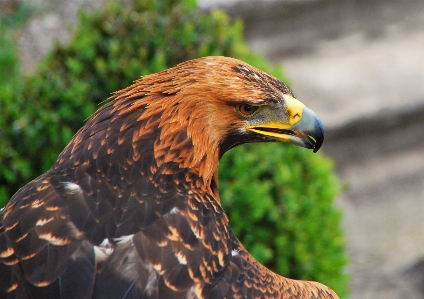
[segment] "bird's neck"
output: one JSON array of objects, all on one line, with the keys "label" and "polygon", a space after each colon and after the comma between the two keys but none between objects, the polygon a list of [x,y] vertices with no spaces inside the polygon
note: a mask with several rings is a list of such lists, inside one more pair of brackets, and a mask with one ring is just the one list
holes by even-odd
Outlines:
[{"label": "bird's neck", "polygon": [[[139,107],[133,105],[128,109],[122,108],[118,110],[114,105],[108,104],[99,110],[74,137],[70,144],[64,150],[59,157],[58,165],[64,169],[73,169],[72,165],[66,165],[66,161],[76,161],[77,164],[88,163],[98,168],[100,166],[106,168],[96,170],[115,177],[120,173],[129,172],[135,179],[139,179],[143,176],[151,177],[159,185],[161,181],[168,186],[184,181],[190,183],[194,188],[210,194],[219,202],[219,196],[217,186],[218,167],[220,151],[218,142],[195,131],[203,129],[205,125],[195,118],[188,120],[181,120],[182,114],[161,108],[162,103],[153,102]],[[112,167],[118,168],[112,171]]]},{"label": "bird's neck", "polygon": [[[126,111],[122,111],[121,115],[135,113],[140,113],[136,124],[130,128],[134,131],[131,142],[134,152],[152,151],[154,158],[154,165],[152,170],[165,174],[187,172],[195,176],[199,177],[198,186],[210,191],[210,186],[216,183],[220,153],[221,132],[217,130],[216,121],[209,111],[216,111],[215,107],[209,107],[215,102],[211,101],[202,101],[196,96],[189,94],[149,94],[145,98],[143,97],[134,102]],[[120,102],[121,98],[117,97],[116,103],[122,106]],[[124,94],[128,99],[128,94]]]},{"label": "bird's neck", "polygon": [[[219,158],[219,149],[217,144],[205,144],[206,140],[196,140],[197,136],[191,135],[187,132],[187,128],[183,127],[178,128],[178,124],[170,124],[168,128],[165,126],[160,130],[158,138],[154,141],[152,150],[153,150],[156,171],[165,175],[175,173],[175,174],[183,172],[190,173],[193,177],[199,177],[196,188],[204,188],[209,189],[209,186],[215,184],[217,178]],[[176,126],[173,128],[169,127]]]}]

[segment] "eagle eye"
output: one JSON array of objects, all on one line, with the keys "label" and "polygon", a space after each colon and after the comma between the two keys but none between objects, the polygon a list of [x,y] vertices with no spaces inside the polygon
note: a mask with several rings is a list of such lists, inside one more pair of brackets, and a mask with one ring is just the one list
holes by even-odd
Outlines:
[{"label": "eagle eye", "polygon": [[260,107],[260,106],[253,105],[247,104],[241,104],[237,106],[237,110],[240,115],[244,117],[248,117],[253,115],[259,111]]}]

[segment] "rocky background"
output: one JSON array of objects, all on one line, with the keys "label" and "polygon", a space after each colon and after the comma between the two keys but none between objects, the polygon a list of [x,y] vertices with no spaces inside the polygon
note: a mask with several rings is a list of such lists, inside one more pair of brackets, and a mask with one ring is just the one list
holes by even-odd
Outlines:
[{"label": "rocky background", "polygon": [[[326,128],[326,141],[323,147],[324,153],[335,160],[337,172],[346,183],[346,189],[337,202],[344,211],[344,222],[351,264],[347,270],[352,276],[352,287],[350,299],[424,299],[424,4],[423,0],[343,0],[339,1],[325,0],[199,0],[201,9],[224,8],[232,15],[244,18],[247,40],[252,49],[265,55],[274,62],[283,63],[296,95],[320,116]],[[35,10],[19,35],[19,52],[23,70],[30,74],[40,59],[47,53],[55,40],[65,44],[72,36],[72,28],[76,25],[79,7],[89,10],[102,8],[107,0],[20,0],[28,2]],[[15,10],[19,0],[0,0],[0,14]]]}]

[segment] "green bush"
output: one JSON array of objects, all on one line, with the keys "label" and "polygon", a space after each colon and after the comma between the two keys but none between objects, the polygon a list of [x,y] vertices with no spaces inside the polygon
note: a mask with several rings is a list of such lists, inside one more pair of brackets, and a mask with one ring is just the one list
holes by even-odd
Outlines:
[{"label": "green bush", "polygon": [[220,188],[223,205],[228,213],[234,232],[255,257],[269,268],[293,278],[315,280],[331,286],[342,298],[347,296],[348,277],[342,273],[347,260],[344,252],[345,240],[341,230],[341,212],[333,206],[333,201],[340,188],[340,182],[332,172],[332,164],[330,160],[305,149],[300,149],[291,145],[273,144],[247,144],[227,153],[221,158],[220,173]]},{"label": "green bush", "polygon": [[[251,53],[243,41],[243,26],[241,20],[231,20],[224,12],[217,10],[198,16],[195,1],[174,1],[134,0],[133,4],[127,7],[111,0],[105,11],[88,14],[82,13],[75,37],[70,44],[64,47],[57,45],[50,55],[44,60],[34,75],[24,80],[22,88],[3,97],[2,102],[8,103],[1,111],[3,123],[9,125],[0,127],[0,136],[5,147],[0,152],[0,160],[3,166],[0,170],[0,200],[5,200],[31,179],[50,168],[59,153],[86,119],[111,92],[127,86],[142,75],[159,71],[182,61],[201,56],[220,55],[236,57],[284,80],[281,67],[272,67],[265,59]],[[242,146],[227,153],[221,161],[220,172],[221,195],[224,207],[228,212],[233,229],[242,241],[260,261],[281,274],[296,278],[317,280],[330,286],[343,297],[347,294],[347,276],[343,273],[346,261],[340,211],[333,206],[333,200],[340,188],[340,184],[332,172],[331,162],[322,156],[292,145],[274,144],[257,144],[250,146]]]},{"label": "green bush", "polygon": [[[0,167],[0,208],[4,205],[10,196],[11,192],[17,191],[12,185],[17,182],[16,173],[21,172],[25,173],[25,159],[20,159],[20,155],[16,150],[10,138],[15,134],[11,124],[16,115],[22,110],[15,100],[16,95],[19,96],[22,90],[22,84],[18,65],[17,48],[13,40],[13,35],[10,23],[13,19],[9,16],[0,16]],[[17,183],[23,183],[22,181]]]}]

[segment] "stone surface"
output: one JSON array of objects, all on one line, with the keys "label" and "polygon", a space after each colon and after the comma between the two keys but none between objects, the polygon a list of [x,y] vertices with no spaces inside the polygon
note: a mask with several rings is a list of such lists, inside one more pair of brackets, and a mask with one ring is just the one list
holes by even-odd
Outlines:
[{"label": "stone surface", "polygon": [[87,11],[103,8],[107,0],[70,0],[66,1],[60,0],[24,0],[31,8],[32,12],[31,16],[21,34],[18,43],[19,54],[24,73],[30,73],[34,71],[37,64],[48,52],[56,42],[63,44],[69,41],[72,37],[73,31],[77,23],[79,10],[83,8]]}]

